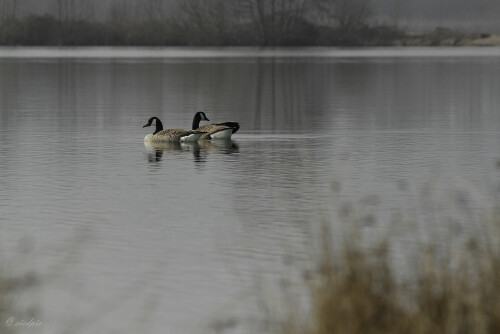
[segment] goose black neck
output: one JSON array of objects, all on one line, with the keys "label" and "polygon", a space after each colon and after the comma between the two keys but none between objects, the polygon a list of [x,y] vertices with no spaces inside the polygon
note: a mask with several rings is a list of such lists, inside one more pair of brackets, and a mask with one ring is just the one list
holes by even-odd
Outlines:
[{"label": "goose black neck", "polygon": [[192,130],[195,130],[199,128],[199,125],[201,118],[199,111],[198,113],[196,113],[193,119],[192,126]]},{"label": "goose black neck", "polygon": [[163,130],[163,126],[160,120],[156,117],[153,118],[157,121],[155,123],[156,127],[155,132],[154,131],[153,135]]}]

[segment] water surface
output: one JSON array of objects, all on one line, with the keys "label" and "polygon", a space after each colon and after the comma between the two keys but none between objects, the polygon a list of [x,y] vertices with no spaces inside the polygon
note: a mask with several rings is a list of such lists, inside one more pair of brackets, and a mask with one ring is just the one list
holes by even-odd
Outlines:
[{"label": "water surface", "polygon": [[[26,292],[37,306],[36,316],[44,322],[44,331],[96,333],[122,332],[177,333],[202,333],[224,331],[244,334],[263,330],[267,314],[262,304],[273,310],[282,298],[282,289],[301,281],[303,271],[313,267],[321,221],[331,221],[335,233],[356,224],[368,239],[391,232],[396,253],[404,251],[408,244],[432,235],[445,238],[464,235],[481,223],[481,215],[499,201],[500,173],[500,49],[288,49],[268,50],[246,49],[16,49],[0,49],[0,246],[2,262],[14,276],[33,271],[42,279],[41,287]],[[144,146],[143,138],[151,130],[141,128],[150,116],[158,115],[166,128],[189,128],[195,112],[202,109],[212,121],[238,121],[242,127],[231,142],[167,145],[158,148]]]}]

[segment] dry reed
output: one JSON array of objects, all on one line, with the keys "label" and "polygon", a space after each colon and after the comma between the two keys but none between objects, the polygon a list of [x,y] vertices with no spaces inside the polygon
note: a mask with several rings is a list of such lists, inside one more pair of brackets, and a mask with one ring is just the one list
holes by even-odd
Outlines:
[{"label": "dry reed", "polygon": [[[311,281],[310,295],[311,299],[310,312],[305,323],[297,323],[297,315],[285,321],[281,332],[288,334],[327,334],[384,333],[424,334],[500,333],[500,251],[498,247],[499,233],[491,233],[479,239],[472,239],[458,252],[452,252],[444,257],[436,251],[436,247],[426,246],[421,249],[417,263],[411,270],[410,279],[402,279],[396,275],[396,269],[391,263],[387,243],[382,243],[375,250],[365,251],[357,242],[335,249],[327,227],[323,234],[321,257]],[[496,215],[491,226],[500,227],[500,216]]]}]

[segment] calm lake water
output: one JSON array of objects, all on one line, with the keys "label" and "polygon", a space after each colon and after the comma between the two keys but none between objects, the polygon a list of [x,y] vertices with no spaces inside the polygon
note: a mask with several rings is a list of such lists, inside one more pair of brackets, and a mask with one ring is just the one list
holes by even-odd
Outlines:
[{"label": "calm lake water", "polygon": [[[402,254],[413,244],[429,238],[460,239],[483,222],[482,216],[500,201],[500,49],[276,49],[0,49],[0,261],[3,271],[18,278],[33,272],[40,281],[19,296],[20,305],[33,305],[33,310],[11,316],[43,321],[42,329],[22,329],[30,333],[107,333],[256,333],[270,329],[266,325],[291,291],[299,291],[304,271],[313,268],[322,220],[331,222],[334,237],[340,238],[354,226],[369,240],[391,234],[394,254]],[[147,147],[142,140],[152,129],[142,127],[150,116],[158,115],[166,128],[189,128],[195,112],[201,110],[213,121],[239,121],[241,128],[232,141]]]}]

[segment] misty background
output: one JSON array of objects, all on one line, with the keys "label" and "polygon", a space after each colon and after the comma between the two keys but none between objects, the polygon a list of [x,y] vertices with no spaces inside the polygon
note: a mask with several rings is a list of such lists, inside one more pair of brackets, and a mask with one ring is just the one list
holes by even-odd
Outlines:
[{"label": "misty background", "polygon": [[[494,0],[478,0],[474,1],[466,0],[409,0],[405,1],[397,0],[368,0],[360,2],[369,3],[371,20],[381,24],[395,25],[409,31],[422,31],[436,28],[440,26],[467,31],[481,31],[498,32],[500,28],[500,22],[498,18],[500,14],[500,1]],[[240,2],[242,6],[253,2],[257,3],[262,1],[192,0],[47,0],[0,0],[2,18],[11,17],[23,17],[29,15],[49,15],[58,18],[103,21],[116,19],[131,20],[160,19],[179,15],[181,7],[193,7],[210,6],[219,7]],[[289,1],[293,2],[303,2],[307,7],[316,0],[305,1]],[[322,0],[327,3],[339,3],[343,0]],[[355,0],[350,3],[360,1]]]}]

